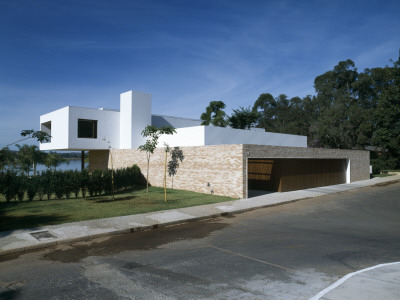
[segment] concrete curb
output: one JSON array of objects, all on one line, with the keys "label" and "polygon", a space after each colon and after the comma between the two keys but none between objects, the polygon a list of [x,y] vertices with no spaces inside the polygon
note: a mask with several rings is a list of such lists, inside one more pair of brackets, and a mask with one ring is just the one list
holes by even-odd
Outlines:
[{"label": "concrete curb", "polygon": [[[271,207],[331,194],[335,194],[370,186],[386,185],[400,181],[400,175],[378,178],[346,184],[337,185],[283,193],[276,193],[264,195],[248,199],[242,199],[224,202],[184,208],[161,211],[136,215],[117,217],[72,223],[67,223],[43,227],[4,232],[0,232],[0,257],[10,255],[36,250],[53,246],[121,234],[148,230],[163,227],[241,213],[257,209]],[[48,230],[55,233],[61,239],[54,241],[39,241],[34,238],[29,236],[31,232],[39,231],[41,230]],[[71,231],[77,231],[81,228],[81,232],[74,232],[71,237]],[[82,230],[87,232],[82,234]]]},{"label": "concrete curb", "polygon": [[[389,269],[391,267],[396,267],[396,273],[400,275],[400,262],[394,262],[390,263],[381,264],[377,265],[363,269],[348,274],[338,280],[331,285],[326,288],[313,297],[308,300],[318,300],[326,297],[324,296],[328,294],[337,293],[332,297],[335,299],[340,299],[344,296],[337,292],[340,288],[344,290],[344,294],[350,297],[349,292],[354,293],[353,297],[358,297],[361,299],[366,299],[367,295],[361,296],[365,287],[365,283],[363,282],[356,284],[351,284],[351,291],[345,288],[339,287],[344,283],[348,282],[354,278],[361,277],[366,277],[365,273],[367,274],[374,270],[380,269],[379,272],[381,273],[385,273],[385,269]],[[378,299],[377,295],[373,295],[369,294],[368,297],[371,299]],[[393,283],[394,290],[398,290],[398,283]],[[385,281],[386,284],[393,284],[386,280]],[[398,299],[397,297],[393,295],[393,299]],[[389,291],[391,297],[393,292]],[[393,276],[394,281],[397,276]],[[376,283],[379,287],[380,282]],[[376,275],[371,278],[377,277]],[[383,296],[381,299],[385,299]],[[379,280],[379,278],[376,279]]]}]

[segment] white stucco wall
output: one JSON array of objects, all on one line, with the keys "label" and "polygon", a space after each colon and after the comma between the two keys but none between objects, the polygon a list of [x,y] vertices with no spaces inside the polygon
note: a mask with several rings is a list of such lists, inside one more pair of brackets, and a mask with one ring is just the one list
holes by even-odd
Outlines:
[{"label": "white stucco wall", "polygon": [[[68,106],[59,110],[54,111],[40,117],[40,123],[42,124],[51,121],[51,134],[52,138],[50,143],[44,143],[40,144],[40,150],[95,150],[108,149],[109,146],[116,149],[119,149],[119,112],[111,110],[92,109],[86,108]],[[78,138],[78,119],[97,120],[97,138]]]},{"label": "white stucco wall", "polygon": [[65,107],[60,109],[59,109],[50,113],[40,116],[40,124],[41,124],[40,128],[42,131],[42,124],[51,121],[51,142],[47,143],[40,143],[40,150],[45,150],[68,149],[68,133],[69,129],[67,125],[69,116],[69,107]]},{"label": "white stucco wall", "polygon": [[120,99],[120,149],[134,149],[145,143],[145,139],[142,137],[141,132],[146,126],[151,125],[151,95],[147,93],[129,91],[121,94]]},{"label": "white stucco wall", "polygon": [[193,126],[195,127],[177,128],[176,133],[172,135],[162,135],[159,140],[158,146],[163,147],[165,142],[171,147],[182,146],[201,146],[205,145],[205,133],[204,126]]},{"label": "white stucco wall", "polygon": [[215,145],[244,144],[249,144],[273,146],[303,147],[307,147],[307,137],[305,136],[294,135],[265,132],[261,130],[244,130],[211,126],[194,126],[196,127],[178,128],[177,133],[173,135],[164,135],[160,137],[158,146],[163,147],[165,141],[170,147],[179,146],[192,146]]},{"label": "white stucco wall", "polygon": [[[76,107],[70,107],[69,120],[69,149],[80,150],[80,149],[97,150],[106,149],[110,146],[114,149],[119,149],[119,125],[120,123],[118,111],[110,110],[92,109]],[[82,119],[97,120],[97,138],[78,138],[78,119]]]}]

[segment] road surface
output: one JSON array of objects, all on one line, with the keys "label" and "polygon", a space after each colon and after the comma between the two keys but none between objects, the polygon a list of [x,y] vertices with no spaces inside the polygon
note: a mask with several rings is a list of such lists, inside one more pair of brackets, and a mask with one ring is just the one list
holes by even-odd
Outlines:
[{"label": "road surface", "polygon": [[348,273],[379,264],[400,261],[400,182],[387,185],[373,186],[347,192],[298,201],[293,203],[262,209],[231,216],[104,238],[55,247],[19,255],[4,257],[0,264],[0,299],[245,299],[308,299]]}]

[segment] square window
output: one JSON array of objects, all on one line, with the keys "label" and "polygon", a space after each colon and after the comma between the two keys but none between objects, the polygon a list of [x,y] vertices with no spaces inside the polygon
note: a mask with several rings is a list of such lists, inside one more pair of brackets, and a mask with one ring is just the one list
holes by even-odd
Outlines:
[{"label": "square window", "polygon": [[92,138],[97,139],[97,120],[78,119],[78,138]]}]

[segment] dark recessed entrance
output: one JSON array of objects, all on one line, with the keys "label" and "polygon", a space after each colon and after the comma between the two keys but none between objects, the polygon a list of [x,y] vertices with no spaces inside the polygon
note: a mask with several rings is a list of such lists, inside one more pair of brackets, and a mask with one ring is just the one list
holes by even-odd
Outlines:
[{"label": "dark recessed entrance", "polygon": [[255,191],[278,192],[283,192],[323,186],[346,183],[346,172],[347,164],[346,159],[286,159],[248,158],[248,191],[253,191],[253,195],[258,193]]}]

